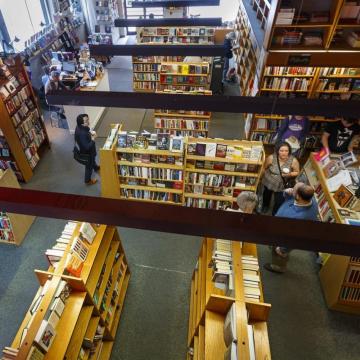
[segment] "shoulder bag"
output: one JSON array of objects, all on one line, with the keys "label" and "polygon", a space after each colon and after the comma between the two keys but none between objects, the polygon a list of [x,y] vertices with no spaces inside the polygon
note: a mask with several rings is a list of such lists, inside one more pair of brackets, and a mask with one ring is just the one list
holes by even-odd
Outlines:
[{"label": "shoulder bag", "polygon": [[277,160],[277,163],[280,175],[284,184],[284,187],[285,189],[292,188],[294,187],[296,183],[296,179],[294,177],[284,178],[282,175],[282,171],[280,165],[278,156],[276,156]]},{"label": "shoulder bag", "polygon": [[83,165],[88,165],[90,162],[90,155],[88,154],[81,153],[79,148],[78,147],[76,143],[76,141],[74,141],[73,156],[76,161]]}]

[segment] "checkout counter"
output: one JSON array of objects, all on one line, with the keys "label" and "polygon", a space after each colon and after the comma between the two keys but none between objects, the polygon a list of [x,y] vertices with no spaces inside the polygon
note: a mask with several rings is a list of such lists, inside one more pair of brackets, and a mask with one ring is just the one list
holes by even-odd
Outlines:
[{"label": "checkout counter", "polygon": [[[97,62],[93,59],[90,59],[88,52],[80,51],[80,58],[77,60],[63,53],[61,54],[54,55],[56,65],[61,67],[60,79],[63,84],[70,89],[76,89],[80,91],[110,91],[108,72],[103,67],[102,63]],[[94,129],[103,114],[106,107],[81,106],[75,106],[65,105],[63,106],[70,132],[74,134],[76,126],[76,119],[79,114],[85,113],[89,115],[90,123],[90,128]]]}]

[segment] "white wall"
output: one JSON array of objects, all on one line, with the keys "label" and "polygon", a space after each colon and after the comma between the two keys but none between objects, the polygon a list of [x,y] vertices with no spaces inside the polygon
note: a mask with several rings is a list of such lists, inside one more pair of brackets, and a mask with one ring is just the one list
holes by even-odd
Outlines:
[{"label": "white wall", "polygon": [[220,5],[218,6],[191,7],[190,8],[188,13],[194,15],[199,13],[201,17],[222,17],[222,21],[230,21],[235,20],[237,12],[239,8],[239,0],[220,0]]}]

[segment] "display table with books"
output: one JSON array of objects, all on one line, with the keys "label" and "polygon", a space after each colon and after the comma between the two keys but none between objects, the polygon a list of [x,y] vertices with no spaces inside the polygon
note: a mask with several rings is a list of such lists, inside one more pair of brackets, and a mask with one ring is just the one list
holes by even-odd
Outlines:
[{"label": "display table with books", "polygon": [[47,250],[45,254],[51,266],[46,270],[35,270],[40,286],[10,347],[4,347],[3,352],[3,359],[47,359],[52,360],[75,359],[109,359],[117,330],[125,297],[130,275],[128,264],[116,227],[85,223],[79,223],[70,221],[66,225],[62,233],[52,248]]},{"label": "display table with books", "polygon": [[[352,226],[359,226],[360,222],[360,198],[359,194],[360,174],[360,170],[358,160],[352,152],[339,155],[330,155],[323,151],[320,152],[312,154],[304,167],[303,172],[305,179],[315,190],[315,196],[319,209],[319,214],[321,221],[330,222],[335,222]],[[326,301],[330,309],[335,310],[359,314],[360,310],[360,258],[347,256],[321,253],[322,265],[320,272],[320,279]]]},{"label": "display table with books", "polygon": [[188,345],[187,360],[196,359],[213,360],[224,359],[228,360],[245,359],[271,359],[270,347],[268,338],[267,321],[271,307],[271,305],[264,302],[263,294],[256,248],[255,244],[218,239],[205,238],[202,245],[197,263],[191,280],[190,309],[188,335]]},{"label": "display table with books", "polygon": [[104,146],[100,151],[100,160],[102,184],[102,196],[112,198],[152,202],[193,207],[219,209],[236,208],[236,197],[242,190],[256,191],[264,161],[264,152],[261,142],[256,142],[175,136],[167,133],[131,132],[122,131],[120,125],[112,125],[111,132]]}]

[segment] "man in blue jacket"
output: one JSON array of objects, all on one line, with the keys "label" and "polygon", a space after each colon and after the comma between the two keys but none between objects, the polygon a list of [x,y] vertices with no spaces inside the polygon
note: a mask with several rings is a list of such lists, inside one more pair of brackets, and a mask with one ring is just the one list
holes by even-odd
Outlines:
[{"label": "man in blue jacket", "polygon": [[[277,212],[275,216],[296,219],[318,221],[318,207],[315,199],[314,198],[314,189],[310,186],[300,182],[295,185],[295,188],[285,190],[284,195],[286,199]],[[270,271],[278,273],[285,273],[287,264],[291,250],[285,247],[273,246],[272,249],[272,263],[265,263],[264,268]]]}]

